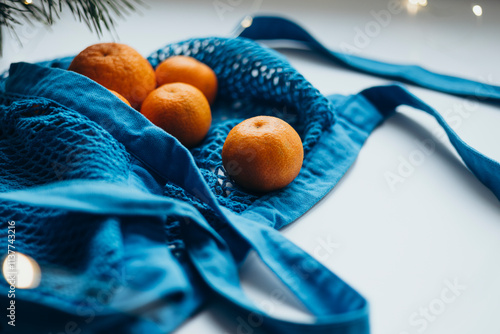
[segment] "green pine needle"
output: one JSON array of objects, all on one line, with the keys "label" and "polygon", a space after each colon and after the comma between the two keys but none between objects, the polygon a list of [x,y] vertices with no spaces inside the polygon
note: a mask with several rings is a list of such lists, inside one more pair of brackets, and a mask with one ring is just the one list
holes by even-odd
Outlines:
[{"label": "green pine needle", "polygon": [[101,37],[104,30],[114,33],[115,22],[113,17],[117,17],[121,18],[136,10],[135,4],[144,6],[142,0],[66,0],[0,0],[0,57],[2,53],[3,40],[2,35],[4,28],[10,31],[20,44],[23,44],[15,32],[15,27],[24,24],[32,24],[38,22],[47,25],[51,25],[58,19],[61,12],[66,9],[70,10],[75,18],[87,25],[89,29]]}]

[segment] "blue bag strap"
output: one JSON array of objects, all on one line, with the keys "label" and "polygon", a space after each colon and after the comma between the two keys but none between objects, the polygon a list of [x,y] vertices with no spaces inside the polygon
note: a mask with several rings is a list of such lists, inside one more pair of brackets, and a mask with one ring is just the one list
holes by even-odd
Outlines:
[{"label": "blue bag strap", "polygon": [[[238,36],[258,40],[273,40],[282,39],[291,40],[307,44],[314,51],[318,52],[334,62],[348,68],[365,73],[409,83],[434,90],[463,97],[471,97],[481,100],[496,102],[500,102],[500,87],[461,78],[434,73],[415,65],[399,65],[381,62],[329,50],[295,22],[279,17],[256,16],[251,21],[246,19],[246,28],[241,31]],[[360,93],[371,102],[382,114],[387,116],[394,111],[397,106],[406,105],[419,109],[433,116],[444,129],[451,142],[467,166],[478,179],[496,195],[500,201],[500,163],[482,154],[464,142],[446,122],[441,114],[402,87],[392,85],[383,87],[373,87]]]},{"label": "blue bag strap", "polygon": [[341,66],[364,73],[412,84],[437,91],[459,96],[491,101],[500,102],[500,87],[457,77],[435,73],[415,65],[400,65],[383,62],[331,50],[327,48],[304,29],[296,23],[285,18],[272,16],[258,16],[244,19],[245,27],[238,36],[256,40],[291,40],[302,43]]},{"label": "blue bag strap", "polygon": [[406,105],[423,111],[434,117],[442,128],[444,129],[450,141],[470,171],[487,187],[494,193],[496,197],[500,200],[500,164],[496,161],[482,154],[462,140],[445,120],[441,114],[401,86],[395,85],[374,87],[365,90],[360,93],[366,98],[383,114],[391,113],[397,106]]},{"label": "blue bag strap", "polygon": [[[212,229],[200,213],[189,204],[173,199],[147,193],[128,186],[111,184],[98,181],[86,181],[76,180],[59,182],[44,186],[4,193],[0,193],[0,199],[18,202],[40,207],[56,208],[71,211],[102,215],[119,215],[172,216],[183,218],[181,224],[182,235],[188,255],[200,275],[211,288],[241,311],[250,314],[246,326],[270,328],[276,333],[306,333],[369,334],[368,307],[366,300],[338,277],[271,227],[248,220],[224,210],[232,234],[228,242]],[[270,268],[296,295],[315,317],[315,321],[310,323],[302,323],[275,318],[265,313],[254,305],[246,296],[240,284],[238,273],[238,266],[233,256],[234,252],[246,251],[247,249],[254,250]]]}]

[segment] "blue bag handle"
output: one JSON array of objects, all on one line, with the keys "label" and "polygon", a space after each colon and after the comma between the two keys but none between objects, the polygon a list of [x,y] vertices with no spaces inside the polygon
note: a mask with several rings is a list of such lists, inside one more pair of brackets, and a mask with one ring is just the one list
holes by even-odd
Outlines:
[{"label": "blue bag handle", "polygon": [[393,111],[397,106],[404,105],[410,106],[423,111],[434,117],[445,131],[448,137],[466,165],[475,176],[488,188],[494,193],[496,197],[500,200],[500,164],[496,161],[482,154],[461,139],[445,120],[441,114],[401,86],[395,85],[374,87],[365,90],[360,93],[372,103],[381,113],[386,114]]},{"label": "blue bag handle", "polygon": [[252,18],[245,18],[245,28],[239,33],[239,37],[243,37],[255,40],[291,40],[305,44],[315,51],[325,56],[332,61],[341,66],[360,72],[415,85],[433,90],[463,97],[471,97],[476,99],[500,102],[500,87],[452,76],[435,73],[415,65],[401,65],[382,62],[328,49],[303,28],[293,21],[281,17],[269,16],[257,16]]},{"label": "blue bag handle", "polygon": [[[367,301],[334,274],[271,227],[235,216],[228,218],[229,226],[238,236],[232,236],[232,247],[215,231],[209,225],[201,214],[189,204],[173,199],[147,193],[128,186],[111,184],[98,181],[71,180],[7,193],[0,193],[0,199],[19,202],[35,206],[61,209],[70,211],[101,215],[116,215],[173,216],[183,218],[181,229],[187,252],[192,262],[206,283],[215,291],[243,312],[248,312],[253,315],[248,325],[256,327],[264,326],[278,333],[315,333],[364,334],[369,333]],[[237,264],[233,257],[232,252],[242,251],[245,245],[256,251],[276,274],[298,297],[316,318],[314,323],[301,323],[273,318],[254,306],[242,289],[239,281]]]},{"label": "blue bag handle", "polygon": [[[240,32],[239,36],[256,40],[291,40],[303,43],[332,61],[342,66],[361,72],[381,77],[398,80],[434,90],[463,97],[471,97],[481,100],[496,102],[500,102],[500,87],[461,78],[434,73],[416,65],[403,65],[391,64],[329,50],[299,25],[287,19],[280,17],[257,16],[252,18],[246,18],[245,28]],[[433,116],[444,129],[451,142],[467,166],[478,179],[496,195],[500,201],[500,163],[482,154],[464,142],[446,122],[441,114],[402,87],[395,85],[381,87],[374,87],[361,92],[383,115],[390,115],[398,105],[406,105],[419,109]]]}]

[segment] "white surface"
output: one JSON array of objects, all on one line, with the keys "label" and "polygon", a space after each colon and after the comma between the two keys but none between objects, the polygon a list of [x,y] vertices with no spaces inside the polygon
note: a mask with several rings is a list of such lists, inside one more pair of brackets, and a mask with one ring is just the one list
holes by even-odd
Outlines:
[{"label": "white surface", "polygon": [[[372,333],[376,334],[433,333],[500,333],[500,323],[497,319],[500,308],[500,266],[498,262],[500,251],[500,206],[498,200],[459,161],[447,140],[441,142],[434,134],[438,126],[431,118],[411,110],[403,110],[375,131],[362,150],[355,164],[332,192],[303,217],[283,231],[284,235],[316,257],[365,296],[371,304]],[[145,55],[165,44],[186,38],[213,35],[228,35],[243,16],[254,11],[284,14],[297,20],[328,46],[335,49],[347,44],[354,45],[358,28],[362,30],[376,22],[371,12],[387,9],[388,0],[331,2],[325,1],[294,2],[263,0],[248,1],[234,0],[201,1],[147,1],[149,8],[118,22],[117,32],[121,41],[134,47]],[[405,10],[395,16],[359,49],[359,54],[387,61],[418,64],[432,70],[500,84],[499,1],[478,1],[484,15],[478,19],[472,12],[472,1],[428,0],[429,4],[413,16]],[[5,38],[0,70],[6,69],[9,63],[17,61],[36,61],[73,54],[99,40],[67,13],[52,29],[22,27],[19,32],[25,48],[20,49],[11,38]],[[456,130],[468,143],[495,159],[500,160],[500,109],[486,104],[467,105],[460,99],[411,87],[411,91],[442,112],[451,112],[457,107],[469,107],[470,116],[463,118]],[[339,69],[318,57],[298,51],[286,53],[293,65],[322,92],[349,94],[387,81]],[[236,318],[218,305],[211,305],[179,329],[176,333],[244,333]],[[436,142],[436,150],[392,191],[385,179],[386,171],[396,172],[401,158],[407,159],[418,146],[415,142],[427,140]],[[247,288],[259,304],[269,298],[265,292],[277,286],[255,259],[250,259],[241,272]],[[456,280],[466,288],[450,303],[439,302],[448,281]],[[275,305],[276,314],[297,319],[307,317],[299,311]],[[424,319],[419,313],[423,307],[436,307],[446,305],[441,314]],[[323,244],[333,243],[329,254]]]}]

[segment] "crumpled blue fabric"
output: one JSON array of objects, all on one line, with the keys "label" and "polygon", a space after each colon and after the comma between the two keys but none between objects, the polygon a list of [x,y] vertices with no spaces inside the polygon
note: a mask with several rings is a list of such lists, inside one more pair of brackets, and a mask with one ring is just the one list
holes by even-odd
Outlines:
[{"label": "crumpled blue fabric", "polygon": [[[198,147],[188,150],[174,138],[151,123],[138,112],[124,104],[106,89],[89,79],[67,70],[71,57],[36,64],[14,63],[0,82],[0,176],[1,248],[7,250],[7,221],[16,221],[16,250],[34,258],[42,266],[41,286],[30,290],[16,290],[17,318],[16,331],[26,333],[81,329],[82,333],[163,333],[172,331],[209,300],[218,299],[246,319],[245,328],[263,328],[273,333],[369,333],[368,303],[362,296],[321,264],[276,231],[297,219],[331,190],[352,164],[368,135],[403,103],[430,113],[438,119],[468,166],[498,197],[498,164],[466,145],[440,117],[438,113],[397,85],[370,88],[352,96],[323,96],[280,55],[248,39],[240,37],[193,39],[165,46],[148,57],[153,66],[170,56],[180,54],[192,56],[214,68],[221,88],[213,109],[213,124],[206,138]],[[305,160],[299,176],[286,188],[266,195],[251,193],[239,188],[224,174],[220,154],[225,137],[231,128],[245,118],[261,114],[280,117],[294,126],[304,142]],[[238,276],[238,267],[250,251],[254,251],[315,318],[312,323],[301,323],[272,317],[256,307],[244,294]],[[257,39],[270,21],[265,21],[260,30],[248,30]],[[0,295],[3,304],[8,302],[7,296]],[[294,27],[295,36],[305,39]],[[0,284],[5,290],[8,284],[2,280]]]},{"label": "crumpled blue fabric", "polygon": [[[165,46],[148,58],[153,65],[173,54],[191,55],[211,66],[219,77],[220,91],[213,109],[213,126],[201,145],[188,151],[174,138],[152,124],[138,112],[125,105],[106,89],[87,78],[66,70],[72,57],[36,64],[14,63],[2,82],[0,173],[2,180],[0,210],[6,219],[16,221],[18,250],[34,258],[42,267],[42,280],[38,289],[18,291],[19,312],[30,316],[30,322],[19,321],[17,329],[29,331],[34,329],[61,330],[70,320],[86,333],[113,329],[116,333],[171,332],[209,298],[222,298],[244,313],[259,312],[240,290],[236,267],[253,248],[317,318],[320,324],[291,324],[262,314],[263,326],[277,332],[290,331],[289,327],[323,332],[333,325],[339,333],[368,332],[367,301],[346,284],[275,231],[297,219],[330,190],[351,164],[367,135],[383,117],[376,112],[338,108],[344,98],[327,99],[275,52],[246,39],[208,38],[190,40]],[[301,173],[294,182],[283,190],[264,195],[249,193],[235,185],[224,173],[220,153],[225,136],[234,125],[248,117],[262,114],[280,117],[294,126],[301,136],[306,154]],[[198,225],[182,209],[165,210],[166,203],[184,204],[197,219]],[[365,121],[353,125],[341,114],[358,113],[357,118],[366,117]],[[316,273],[305,280],[300,270]],[[201,234],[192,242],[197,228]],[[142,195],[147,199],[135,204]]]}]

